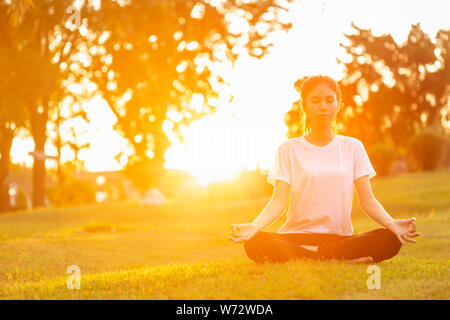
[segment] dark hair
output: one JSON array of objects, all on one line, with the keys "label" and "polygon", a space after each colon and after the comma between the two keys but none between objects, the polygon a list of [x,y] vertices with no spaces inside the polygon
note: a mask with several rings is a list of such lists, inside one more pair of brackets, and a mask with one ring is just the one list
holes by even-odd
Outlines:
[{"label": "dark hair", "polygon": [[[311,132],[311,123],[306,114],[304,108],[306,104],[307,98],[310,93],[315,86],[319,84],[324,84],[334,91],[336,95],[336,99],[339,107],[341,103],[341,93],[339,85],[337,82],[328,76],[319,75],[315,75],[306,78],[302,83],[300,92],[301,96],[301,108],[304,114],[303,129],[304,134]],[[337,130],[336,128],[335,121],[333,121],[332,128],[335,134]]]}]

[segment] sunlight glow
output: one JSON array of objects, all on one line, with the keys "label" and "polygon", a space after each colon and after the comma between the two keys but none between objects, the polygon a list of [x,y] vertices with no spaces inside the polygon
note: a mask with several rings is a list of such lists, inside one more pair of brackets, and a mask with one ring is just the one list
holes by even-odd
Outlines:
[{"label": "sunlight glow", "polygon": [[[217,105],[218,112],[196,121],[182,131],[187,143],[181,144],[170,132],[173,123],[181,120],[181,114],[173,110],[168,110],[164,128],[172,143],[166,154],[166,168],[187,170],[197,178],[200,184],[205,185],[213,181],[231,179],[241,170],[255,170],[258,166],[265,171],[270,167],[277,147],[286,137],[284,115],[299,97],[293,86],[294,82],[302,76],[321,73],[338,80],[342,77],[342,70],[335,59],[347,60],[339,43],[345,40],[342,34],[351,32],[350,21],[362,28],[371,28],[376,35],[390,32],[398,43],[404,41],[412,24],[419,22],[424,31],[434,37],[439,28],[450,28],[450,20],[447,16],[450,9],[450,1],[396,1],[380,0],[376,2],[349,0],[338,1],[326,0],[321,1],[304,0],[292,5],[288,16],[295,23],[287,35],[279,31],[268,36],[275,44],[261,61],[250,57],[245,53],[241,53],[234,66],[225,61],[212,63],[211,68],[225,79],[231,86],[220,88],[220,98],[211,102]],[[86,162],[87,170],[94,171],[119,170],[125,165],[126,156],[115,159],[119,152],[132,153],[132,148],[112,128],[116,120],[103,99],[96,98],[81,105],[87,112],[91,123],[82,129],[88,130],[84,139],[91,143],[90,149],[80,152],[79,157]],[[25,162],[27,166],[32,166],[32,157],[27,154],[34,149],[33,141],[23,132],[13,141],[12,162]],[[229,31],[235,33],[248,29],[248,23],[238,14],[226,14],[225,20],[230,21]],[[190,112],[199,112],[203,110],[204,99],[203,95],[194,95],[193,100],[185,102]],[[62,148],[62,161],[73,159],[73,150]],[[200,19],[205,9],[196,4],[192,12],[193,17]],[[118,105],[118,110],[132,96],[129,91]],[[81,94],[84,88],[74,84],[71,90]],[[46,153],[55,154],[55,148],[46,145]],[[198,43],[183,43],[190,49],[196,48]],[[187,69],[184,63],[177,66],[178,73]],[[219,58],[226,59],[219,47],[216,53]],[[241,48],[249,40],[243,37],[239,41]],[[259,33],[265,33],[265,27],[261,24],[257,28]],[[149,42],[156,42],[156,35],[150,35]],[[212,78],[211,85],[216,89],[220,87]],[[55,161],[46,161],[49,167],[55,166]],[[90,64],[86,55],[81,63]],[[106,41],[110,34],[105,34],[101,41]],[[154,121],[154,115],[149,115],[149,121]],[[136,136],[135,141],[143,140],[141,136]],[[63,68],[77,68],[71,64]],[[385,73],[385,77],[389,80],[391,74]],[[199,56],[198,62],[205,59]],[[111,82],[109,86],[114,87],[115,83]],[[232,103],[228,102],[232,95]]]}]

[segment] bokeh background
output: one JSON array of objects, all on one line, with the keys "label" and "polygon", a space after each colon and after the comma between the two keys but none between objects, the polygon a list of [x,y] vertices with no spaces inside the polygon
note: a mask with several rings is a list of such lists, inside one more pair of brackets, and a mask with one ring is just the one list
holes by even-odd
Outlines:
[{"label": "bokeh background", "polygon": [[18,0],[1,2],[1,152],[0,173],[2,211],[19,208],[147,198],[151,201],[218,192],[210,197],[262,195],[272,191],[263,179],[272,163],[276,147],[286,139],[302,135],[303,114],[299,107],[299,89],[304,76],[325,73],[340,82],[343,93],[342,107],[337,118],[338,133],[362,140],[380,176],[425,170],[449,169],[448,139],[450,126],[449,78],[450,72],[448,2],[442,1],[286,1],[45,1]]},{"label": "bokeh background", "polygon": [[[337,133],[361,139],[378,174],[372,181],[376,195],[394,218],[414,214],[430,217],[429,237],[426,247],[415,251],[423,259],[431,259],[436,249],[443,255],[436,265],[448,264],[448,238],[450,143],[450,5],[449,1],[263,0],[0,0],[0,229],[2,281],[45,281],[61,274],[70,261],[93,273],[158,263],[201,261],[201,257],[242,256],[242,251],[226,242],[229,224],[249,222],[262,210],[274,189],[265,180],[278,146],[285,140],[303,135],[304,115],[299,107],[299,89],[305,76],[325,74],[340,82],[343,106],[337,116]],[[448,280],[431,288],[430,297],[448,297]],[[50,297],[52,287],[47,284],[38,292],[21,289],[25,297]],[[14,288],[3,296],[23,297]],[[361,223],[355,230],[362,231],[375,225]],[[35,258],[43,252],[53,252],[46,258]],[[400,297],[413,294],[405,288]],[[180,240],[171,248],[169,239]],[[356,216],[363,216],[355,203]],[[96,243],[99,238],[113,242]],[[386,297],[396,296],[392,290]]]}]

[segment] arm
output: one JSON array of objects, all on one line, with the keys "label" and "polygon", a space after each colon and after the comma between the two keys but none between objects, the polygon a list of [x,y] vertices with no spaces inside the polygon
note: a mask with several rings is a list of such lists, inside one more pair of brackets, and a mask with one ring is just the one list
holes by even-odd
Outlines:
[{"label": "arm", "polygon": [[[416,232],[416,218],[394,220],[386,211],[381,204],[375,197],[371,188],[369,177],[370,176],[366,175],[355,180],[355,184],[360,205],[360,206],[365,213],[375,221],[384,227],[392,231],[403,245],[404,240],[415,243],[416,241],[411,238],[421,235]],[[412,228],[410,231],[409,226],[412,222]]]},{"label": "arm", "polygon": [[273,193],[271,199],[258,217],[254,219],[252,223],[258,225],[261,229],[271,224],[279,218],[284,211],[287,205],[289,199],[290,193],[290,185],[282,180],[276,180]]},{"label": "arm", "polygon": [[232,230],[232,235],[228,238],[234,242],[239,242],[250,239],[252,237],[260,230],[269,225],[279,218],[286,208],[290,193],[290,185],[284,181],[276,180],[273,194],[271,199],[258,217],[255,218],[252,223],[238,224],[234,224],[231,226]]},{"label": "arm", "polygon": [[361,209],[369,216],[375,221],[384,227],[388,228],[388,225],[392,223],[394,220],[386,211],[381,204],[375,197],[371,188],[369,177],[370,176],[366,175],[355,180],[355,185]]}]

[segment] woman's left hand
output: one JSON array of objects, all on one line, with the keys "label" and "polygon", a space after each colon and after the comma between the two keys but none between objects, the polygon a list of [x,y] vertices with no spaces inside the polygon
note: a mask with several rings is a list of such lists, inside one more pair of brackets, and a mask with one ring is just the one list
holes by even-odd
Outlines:
[{"label": "woman's left hand", "polygon": [[[400,242],[403,244],[405,240],[409,242],[416,243],[416,240],[412,239],[420,235],[416,230],[416,218],[411,218],[409,219],[402,219],[392,220],[389,224],[388,222],[387,228],[395,234]],[[410,227],[411,224],[411,229]]]}]

